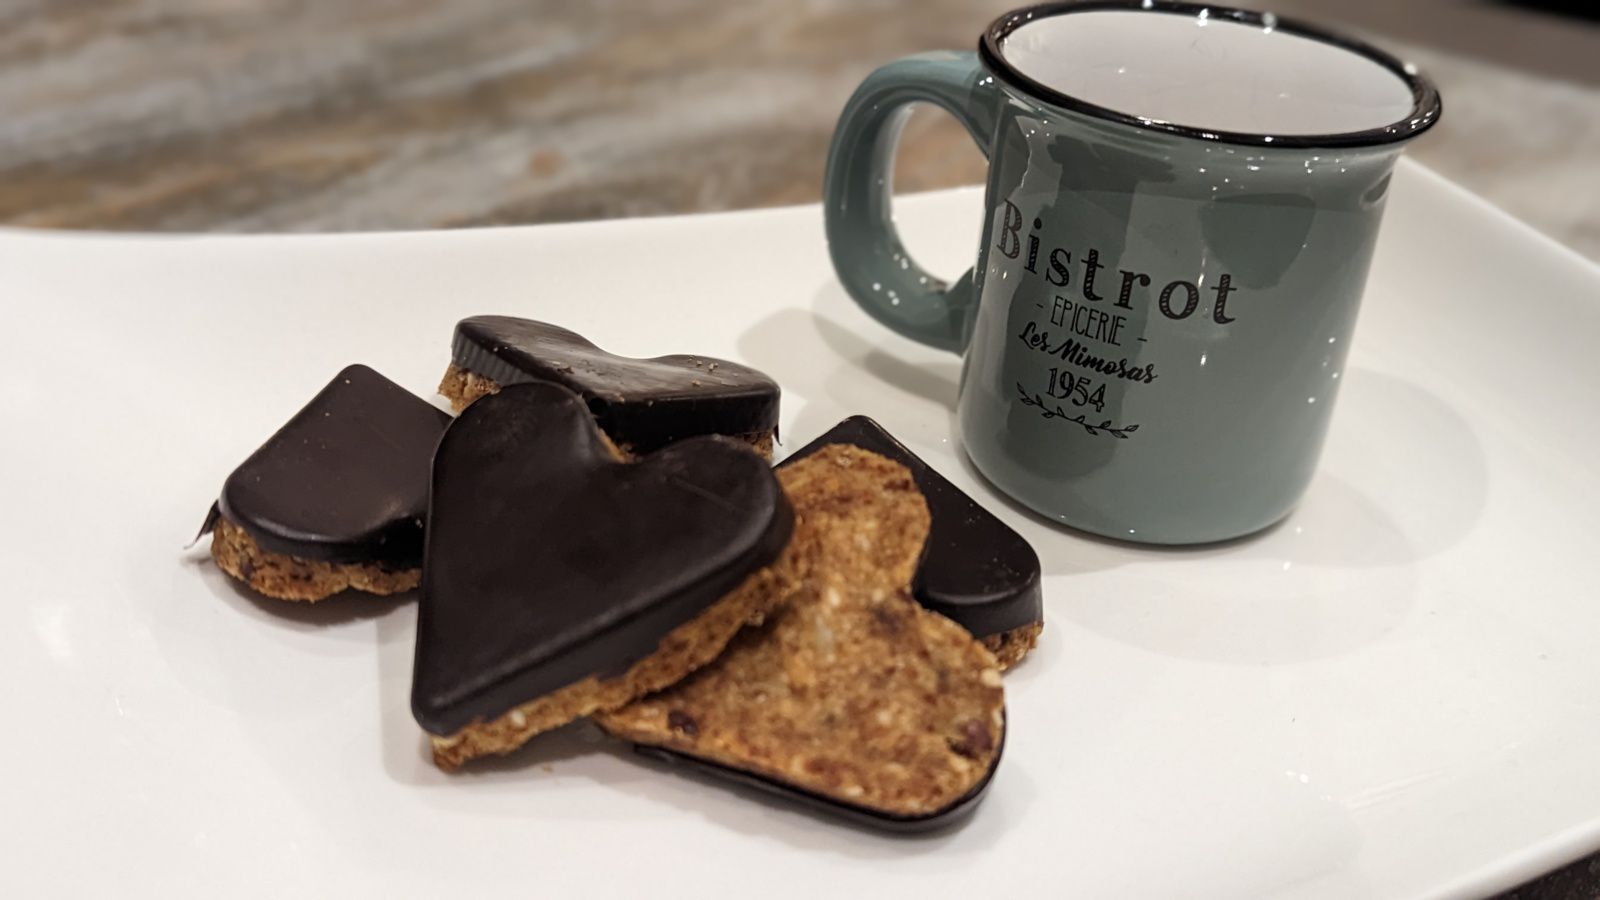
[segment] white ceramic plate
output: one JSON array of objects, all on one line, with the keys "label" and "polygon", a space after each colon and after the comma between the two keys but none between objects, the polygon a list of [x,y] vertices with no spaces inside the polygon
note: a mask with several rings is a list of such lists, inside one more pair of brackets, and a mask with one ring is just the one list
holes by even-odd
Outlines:
[{"label": "white ceramic plate", "polygon": [[[1056,530],[993,497],[950,443],[958,360],[895,338],[856,310],[830,276],[817,207],[689,218],[446,233],[177,239],[0,233],[0,504],[0,671],[7,736],[0,744],[0,894],[183,896],[750,896],[766,898],[988,896],[1357,898],[1468,895],[1506,886],[1600,846],[1600,607],[1595,542],[1599,532],[1600,271],[1422,168],[1401,167],[1329,447],[1309,497],[1286,524],[1251,541],[1192,551],[1136,549]],[[454,321],[487,311],[550,318],[628,354],[697,351],[759,364],[785,386],[783,433],[792,449],[848,414],[869,413],[1026,534],[1044,559],[1048,626],[1037,655],[1008,679],[1008,751],[988,799],[964,829],[925,839],[884,838],[640,762],[584,725],[550,735],[513,758],[450,777],[433,769],[408,709],[414,604],[355,598],[307,609],[247,597],[188,543],[226,474],[344,364],[360,360],[427,395],[444,367]],[[966,189],[904,200],[898,214],[912,246],[935,268],[954,275],[973,255],[982,197]]]}]

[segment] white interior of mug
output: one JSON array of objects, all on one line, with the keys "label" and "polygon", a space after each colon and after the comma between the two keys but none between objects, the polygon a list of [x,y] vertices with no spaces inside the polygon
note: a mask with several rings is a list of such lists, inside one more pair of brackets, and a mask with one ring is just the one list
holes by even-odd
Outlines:
[{"label": "white interior of mug", "polygon": [[1415,102],[1410,86],[1398,73],[1353,50],[1274,27],[1269,16],[1263,24],[1244,23],[1197,13],[1162,10],[1110,10],[1093,8],[1043,16],[1016,27],[1000,44],[1005,62],[1026,77],[1068,97],[1131,116],[1203,129],[1263,135],[1327,135],[1378,129],[1409,118]]}]

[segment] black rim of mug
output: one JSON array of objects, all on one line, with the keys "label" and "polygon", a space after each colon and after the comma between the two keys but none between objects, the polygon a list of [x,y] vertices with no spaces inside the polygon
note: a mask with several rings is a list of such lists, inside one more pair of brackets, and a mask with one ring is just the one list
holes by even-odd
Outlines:
[{"label": "black rim of mug", "polygon": [[[1407,141],[1436,124],[1442,109],[1441,97],[1432,82],[1412,67],[1370,44],[1294,20],[1259,12],[1172,0],[1069,0],[1029,6],[1005,13],[991,23],[979,43],[979,54],[984,66],[1008,85],[1026,95],[1064,109],[1139,128],[1211,142],[1251,146],[1292,148],[1373,147]],[[1279,135],[1228,131],[1175,123],[1132,115],[1094,104],[1055,90],[1021,73],[1005,59],[1001,49],[1006,38],[1023,26],[1043,18],[1086,11],[1131,11],[1199,16],[1277,30],[1350,51],[1379,64],[1405,82],[1412,92],[1413,108],[1405,118],[1382,127],[1340,133]]]}]

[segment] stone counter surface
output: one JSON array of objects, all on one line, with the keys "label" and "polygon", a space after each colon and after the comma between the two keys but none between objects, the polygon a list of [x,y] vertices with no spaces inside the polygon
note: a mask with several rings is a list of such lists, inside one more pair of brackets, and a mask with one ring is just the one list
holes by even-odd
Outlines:
[{"label": "stone counter surface", "polygon": [[[280,0],[0,0],[0,222],[39,227],[163,231],[285,231],[431,228],[661,214],[815,201],[819,194],[822,160],[837,112],[855,84],[878,62],[924,49],[972,47],[983,26],[1009,4],[966,0],[782,0],[558,3],[521,0],[386,0],[364,4]],[[1422,160],[1590,257],[1600,257],[1600,90],[1383,40],[1434,75],[1447,99],[1444,120],[1411,151]],[[918,114],[898,162],[902,190],[980,182],[982,162],[959,128],[936,114]]]}]

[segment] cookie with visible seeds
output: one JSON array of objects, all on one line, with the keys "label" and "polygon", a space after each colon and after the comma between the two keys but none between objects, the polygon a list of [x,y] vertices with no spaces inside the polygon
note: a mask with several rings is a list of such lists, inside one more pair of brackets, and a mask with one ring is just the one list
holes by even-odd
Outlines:
[{"label": "cookie with visible seeds", "polygon": [[804,547],[804,587],[761,627],[744,630],[718,659],[682,682],[596,719],[606,732],[875,825],[893,828],[934,827],[969,811],[981,796],[1000,760],[1005,728],[1003,687],[994,655],[963,628],[918,604],[909,590],[930,528],[928,507],[906,467],[855,446],[831,444],[778,471],[779,478],[796,512],[796,544]]},{"label": "cookie with visible seeds", "polygon": [[689,439],[629,462],[600,431],[581,397],[551,382],[530,382],[507,387],[472,404],[449,426],[434,455],[412,692],[413,715],[431,737],[435,762],[450,770],[477,756],[507,753],[542,731],[612,708],[675,682],[716,657],[741,626],[760,622],[798,587],[797,561],[790,549],[794,521],[791,507],[766,462],[732,439],[712,435]]},{"label": "cookie with visible seeds", "polygon": [[1017,664],[1035,645],[1044,625],[1040,559],[1025,539],[904,446],[875,421],[865,416],[851,416],[790,456],[779,467],[789,466],[832,444],[848,444],[866,449],[908,467],[929,507],[932,521],[929,539],[911,588],[920,604],[959,623],[995,653],[1003,671]]},{"label": "cookie with visible seeds", "polygon": [[765,458],[770,458],[777,427],[780,392],[775,380],[752,368],[712,357],[679,355],[640,359],[611,355],[574,331],[547,323],[507,316],[474,316],[458,322],[452,342],[452,361],[438,389],[458,410],[506,385],[538,380],[559,384],[581,395],[604,432],[627,454],[645,454],[687,437],[714,434],[730,436],[750,444]]},{"label": "cookie with visible seeds", "polygon": [[433,449],[451,417],[365,366],[353,364],[339,373],[311,401],[230,475],[200,532],[212,534],[211,555],[221,569],[263,595],[291,601],[317,601],[349,589],[386,595],[415,588],[420,576],[429,467]]}]

